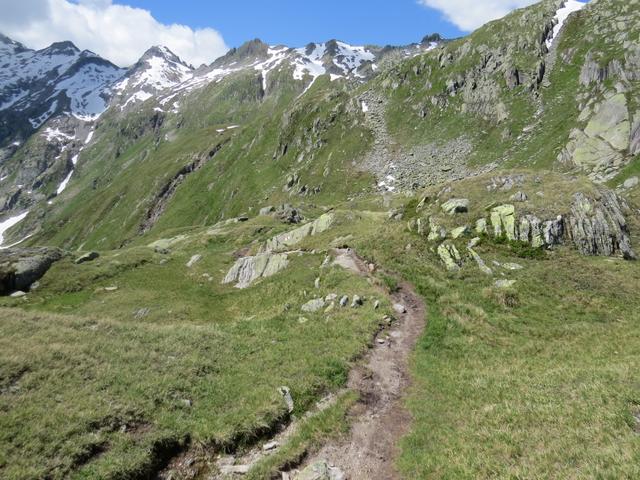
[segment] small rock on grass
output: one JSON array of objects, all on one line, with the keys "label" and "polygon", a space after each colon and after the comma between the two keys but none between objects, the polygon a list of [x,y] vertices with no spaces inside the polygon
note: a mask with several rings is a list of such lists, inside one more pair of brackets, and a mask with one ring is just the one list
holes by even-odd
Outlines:
[{"label": "small rock on grass", "polygon": [[197,263],[202,259],[202,256],[199,254],[195,254],[197,255],[193,255],[186,265],[189,269],[190,268]]},{"label": "small rock on grass", "polygon": [[264,450],[262,451],[270,451],[275,449],[279,447],[279,442],[275,441],[271,441],[263,445],[262,449]]},{"label": "small rock on grass", "polygon": [[227,465],[221,467],[220,470],[223,475],[234,475],[232,474],[244,475],[248,473],[250,469],[250,465]]},{"label": "small rock on grass", "polygon": [[282,386],[278,388],[279,393],[282,395],[284,401],[287,406],[289,413],[292,413],[294,409],[294,403],[289,388],[285,386]]},{"label": "small rock on grass", "polygon": [[346,307],[348,303],[349,299],[349,297],[347,296],[342,296],[339,302],[340,306],[342,307]]},{"label": "small rock on grass", "polygon": [[405,306],[401,304],[397,303],[393,305],[393,307],[394,311],[400,314],[404,314],[407,311]]},{"label": "small rock on grass", "polygon": [[85,254],[77,258],[75,261],[76,264],[80,264],[92,261],[96,259],[100,256],[98,252],[93,251]]},{"label": "small rock on grass", "polygon": [[303,305],[302,304],[301,310],[304,312],[313,313],[311,312],[316,312],[324,308],[326,304],[324,299],[322,298],[318,298],[310,301]]}]

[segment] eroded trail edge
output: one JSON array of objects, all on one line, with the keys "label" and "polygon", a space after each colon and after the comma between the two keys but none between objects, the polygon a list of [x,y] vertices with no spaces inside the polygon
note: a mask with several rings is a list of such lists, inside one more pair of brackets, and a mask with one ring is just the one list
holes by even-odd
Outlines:
[{"label": "eroded trail edge", "polygon": [[[394,305],[396,320],[390,329],[381,332],[374,341],[374,346],[350,372],[347,387],[360,393],[360,402],[353,408],[350,434],[346,438],[326,445],[304,463],[304,467],[311,467],[315,464],[324,462],[340,471],[349,479],[389,479],[400,478],[394,467],[398,452],[398,442],[409,430],[412,420],[411,416],[404,406],[404,398],[410,385],[409,358],[426,326],[426,311],[424,301],[408,282],[400,281],[397,290],[390,295]],[[370,276],[368,266],[351,250],[337,251],[338,261],[342,261],[363,276]],[[293,479],[297,472],[290,472]]]}]

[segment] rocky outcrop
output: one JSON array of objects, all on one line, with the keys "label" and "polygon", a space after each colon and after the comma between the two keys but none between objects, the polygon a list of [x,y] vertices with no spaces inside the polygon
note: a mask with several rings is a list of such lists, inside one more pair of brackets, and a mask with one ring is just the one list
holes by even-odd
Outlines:
[{"label": "rocky outcrop", "polygon": [[17,290],[22,291],[26,291],[47,272],[53,263],[63,258],[65,254],[62,250],[51,248],[34,248],[30,249],[14,249],[0,250],[0,295],[6,295]]},{"label": "rocky outcrop", "polygon": [[593,107],[585,107],[580,117],[588,120],[585,129],[574,129],[570,134],[570,141],[558,158],[561,161],[568,161],[589,172],[591,179],[602,182],[613,178],[628,159],[625,155],[632,150],[638,149],[639,135],[636,124],[632,128],[626,94],[609,92],[602,103]]},{"label": "rocky outcrop", "polygon": [[633,125],[631,129],[629,152],[631,155],[635,155],[640,154],[640,110],[635,115],[635,119]]},{"label": "rocky outcrop", "polygon": [[622,210],[628,210],[628,206],[612,191],[607,190],[601,192],[600,198],[592,199],[581,193],[575,194],[570,216],[567,222],[567,234],[580,252],[586,255],[603,255],[608,256],[619,252],[628,260],[635,259],[636,255],[631,246],[627,223]]},{"label": "rocky outcrop", "polygon": [[306,224],[296,229],[276,236],[268,240],[264,248],[264,252],[269,252],[291,247],[301,242],[304,238],[321,233],[329,229],[332,225],[335,219],[335,215],[330,213],[322,215],[314,221]]},{"label": "rocky outcrop", "polygon": [[288,266],[289,263],[287,254],[278,254],[267,253],[238,259],[225,277],[222,283],[225,284],[236,283],[236,288],[245,289],[258,279],[272,276],[284,269]]},{"label": "rocky outcrop", "polygon": [[[480,235],[484,234],[499,238],[527,243],[535,248],[550,247],[564,244],[574,246],[581,254],[608,256],[620,254],[627,260],[635,259],[636,255],[631,245],[629,227],[625,216],[633,212],[624,200],[612,190],[601,188],[591,194],[575,193],[569,210],[547,220],[530,213],[519,216],[514,205],[510,204],[499,205],[491,209],[489,223],[486,218],[479,218],[475,225],[475,232]],[[454,270],[460,265],[460,256],[453,243],[445,242],[438,247],[437,252],[447,269]],[[432,216],[429,220],[431,228],[428,241],[440,241],[447,236],[447,232]],[[456,239],[472,231],[467,225],[451,230],[451,238]],[[469,254],[484,272],[485,266],[473,250],[474,245],[468,245]]]}]

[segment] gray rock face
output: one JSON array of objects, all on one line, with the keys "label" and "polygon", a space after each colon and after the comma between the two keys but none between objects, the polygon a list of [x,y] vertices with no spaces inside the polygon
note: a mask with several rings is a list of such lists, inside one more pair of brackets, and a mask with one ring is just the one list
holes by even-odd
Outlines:
[{"label": "gray rock face", "polygon": [[570,141],[565,149],[558,157],[560,161],[568,161],[589,172],[592,179],[599,182],[604,182],[614,177],[626,161],[625,153],[630,150],[630,143],[632,139],[632,132],[627,99],[624,93],[609,92],[602,103],[596,106],[593,115],[590,108],[585,110],[584,119],[589,119],[584,130],[574,129],[570,135]]},{"label": "gray rock face", "polygon": [[53,263],[63,258],[65,254],[62,250],[49,248],[43,248],[23,249],[13,248],[15,249],[0,250],[0,295],[5,295],[17,290],[26,291],[47,272]]},{"label": "gray rock face", "polygon": [[631,130],[630,142],[629,151],[631,155],[635,155],[640,154],[640,110],[635,115],[635,120]]},{"label": "gray rock face", "polygon": [[625,259],[635,259],[636,255],[631,247],[627,223],[622,211],[629,208],[616,194],[608,190],[603,190],[599,199],[591,199],[580,193],[575,194],[570,217],[568,223],[568,232],[573,242],[580,252],[586,255],[602,255],[609,256],[621,251]]},{"label": "gray rock face", "polygon": [[564,220],[562,216],[558,216],[555,220],[544,221],[543,232],[543,236],[545,244],[549,246],[559,245],[563,243],[563,239],[565,231]]},{"label": "gray rock face", "polygon": [[288,258],[286,254],[275,254],[267,253],[238,259],[223,280],[222,284],[236,283],[236,288],[246,288],[258,279],[272,276],[288,266]]}]

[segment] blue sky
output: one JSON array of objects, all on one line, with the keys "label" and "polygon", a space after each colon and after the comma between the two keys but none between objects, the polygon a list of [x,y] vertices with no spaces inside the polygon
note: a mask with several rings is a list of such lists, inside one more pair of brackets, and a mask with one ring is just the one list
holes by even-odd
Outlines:
[{"label": "blue sky", "polygon": [[82,49],[89,49],[121,66],[132,65],[150,46],[165,45],[192,65],[209,64],[231,48],[258,37],[269,44],[283,44],[294,47],[335,38],[353,44],[401,45],[420,41],[427,34],[437,32],[448,38],[459,37],[493,19],[500,18],[516,8],[530,5],[539,0],[234,0],[0,0],[0,32],[35,49],[43,48],[57,41],[70,40]]},{"label": "blue sky", "polygon": [[211,27],[220,32],[229,46],[237,46],[247,40],[257,37],[268,43],[281,43],[291,46],[301,46],[312,41],[322,41],[334,38],[353,44],[405,44],[419,41],[425,34],[438,32],[447,37],[461,36],[463,32],[454,25],[444,19],[442,13],[419,4],[416,0],[370,0],[364,1],[342,0],[280,0],[276,1],[254,0],[218,1],[182,0],[178,3],[174,0],[128,0],[119,2],[149,10],[157,20],[163,23],[181,23],[196,28]]}]

